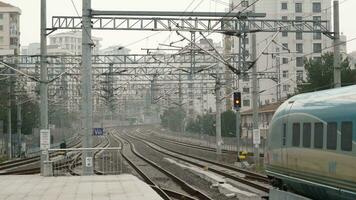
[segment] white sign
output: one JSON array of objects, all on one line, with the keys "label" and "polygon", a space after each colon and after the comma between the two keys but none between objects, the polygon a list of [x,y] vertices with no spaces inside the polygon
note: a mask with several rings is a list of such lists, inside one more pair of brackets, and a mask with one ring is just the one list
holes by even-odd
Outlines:
[{"label": "white sign", "polygon": [[93,158],[91,157],[86,157],[86,161],[85,164],[86,162],[86,167],[92,167],[93,165]]},{"label": "white sign", "polygon": [[43,150],[48,150],[50,147],[50,130],[48,129],[41,129],[40,132],[40,149]]},{"label": "white sign", "polygon": [[253,132],[253,144],[256,144],[254,145],[259,144],[261,143],[260,136],[260,130],[258,129],[254,129]]}]

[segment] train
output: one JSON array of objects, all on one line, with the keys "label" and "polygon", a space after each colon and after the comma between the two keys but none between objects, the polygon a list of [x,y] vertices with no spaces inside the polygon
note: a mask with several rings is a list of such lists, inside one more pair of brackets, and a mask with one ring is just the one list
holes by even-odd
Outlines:
[{"label": "train", "polygon": [[294,96],[286,101],[276,110],[270,124],[269,132],[264,160],[266,173],[270,178],[272,184],[284,190],[291,191],[312,199],[343,199],[347,200],[356,199],[356,85],[302,94]]}]

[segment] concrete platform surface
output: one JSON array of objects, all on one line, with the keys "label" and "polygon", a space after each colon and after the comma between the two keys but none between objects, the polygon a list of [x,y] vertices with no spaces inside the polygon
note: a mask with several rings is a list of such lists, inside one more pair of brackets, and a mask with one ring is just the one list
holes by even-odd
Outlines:
[{"label": "concrete platform surface", "polygon": [[43,177],[39,175],[0,176],[0,200],[115,200],[163,200],[160,196],[146,184],[133,175],[123,174],[124,175],[96,176],[73,176],[51,177]]}]

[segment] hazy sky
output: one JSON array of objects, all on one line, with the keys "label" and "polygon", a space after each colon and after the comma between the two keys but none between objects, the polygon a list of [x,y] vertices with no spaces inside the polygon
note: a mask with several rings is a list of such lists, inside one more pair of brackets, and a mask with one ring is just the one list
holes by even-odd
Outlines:
[{"label": "hazy sky", "polygon": [[[98,10],[131,10],[174,11],[183,11],[191,4],[187,11],[208,11],[212,12],[219,11],[224,11],[227,7],[228,0],[92,0],[92,8]],[[160,33],[154,32],[132,31],[94,31],[93,36],[103,37],[102,47],[119,44],[127,46],[135,52],[142,48],[156,48],[158,43],[162,43],[166,40],[167,42],[178,39],[175,33],[165,32]],[[25,46],[33,42],[39,42],[40,34],[40,0],[1,0],[18,7],[22,10],[21,21],[21,44]],[[341,26],[341,31],[346,35],[348,39],[356,38],[356,25],[355,21],[356,15],[355,11],[356,5],[356,0],[340,0]],[[51,16],[59,15],[60,16],[77,16],[77,14],[71,0],[47,0],[47,11],[48,27],[50,27]],[[347,44],[349,52],[356,51],[356,41],[352,41]],[[72,0],[81,15],[81,4],[82,0]],[[154,37],[143,39],[144,37],[157,33]],[[218,39],[222,36],[215,35],[214,37]],[[134,42],[143,38],[142,41],[135,43]],[[264,2],[269,0],[260,0]]]}]

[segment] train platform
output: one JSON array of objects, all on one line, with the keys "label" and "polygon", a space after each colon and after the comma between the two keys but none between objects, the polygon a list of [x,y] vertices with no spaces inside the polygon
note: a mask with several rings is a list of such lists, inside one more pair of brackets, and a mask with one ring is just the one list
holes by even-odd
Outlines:
[{"label": "train platform", "polygon": [[162,198],[148,185],[133,175],[125,174],[120,175],[95,176],[71,176],[49,177],[43,177],[39,175],[20,175],[2,176],[0,179],[0,200],[110,200],[114,199],[137,200],[161,200]]}]

